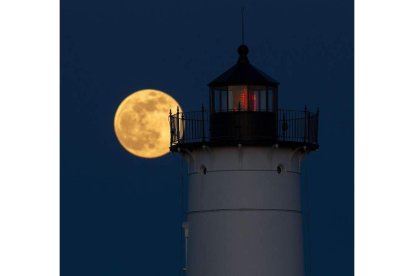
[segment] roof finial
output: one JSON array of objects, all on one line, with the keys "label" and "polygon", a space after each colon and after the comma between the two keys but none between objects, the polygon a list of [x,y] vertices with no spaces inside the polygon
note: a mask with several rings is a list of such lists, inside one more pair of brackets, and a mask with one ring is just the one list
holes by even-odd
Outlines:
[{"label": "roof finial", "polygon": [[238,63],[249,63],[247,56],[247,55],[249,51],[248,47],[245,45],[243,44],[239,46],[238,49],[239,56]]},{"label": "roof finial", "polygon": [[244,45],[244,12],[245,8],[243,6],[241,9],[242,20],[241,25],[242,23],[242,45]]}]

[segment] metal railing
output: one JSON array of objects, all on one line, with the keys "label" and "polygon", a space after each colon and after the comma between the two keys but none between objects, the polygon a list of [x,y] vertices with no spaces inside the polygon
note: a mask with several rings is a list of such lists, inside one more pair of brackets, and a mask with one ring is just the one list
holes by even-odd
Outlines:
[{"label": "metal railing", "polygon": [[319,110],[316,112],[308,112],[306,106],[304,111],[284,110],[278,110],[278,131],[277,140],[287,142],[294,142],[308,144],[318,144],[318,132]]},{"label": "metal railing", "polygon": [[[303,111],[299,111],[279,109],[275,116],[277,116],[274,122],[277,124],[276,131],[272,137],[275,142],[280,142],[293,143],[318,146],[318,133],[319,111],[315,112],[309,112],[306,107]],[[174,146],[182,144],[205,143],[211,142],[210,123],[210,113],[202,107],[202,111],[188,112],[182,112],[177,109],[177,113],[175,114],[170,113],[169,119],[171,135],[170,146]],[[239,112],[237,111],[229,111],[232,112]]]},{"label": "metal railing", "polygon": [[177,108],[177,113],[175,114],[170,113],[169,119],[170,125],[170,144],[171,146],[175,145],[179,143],[198,143],[205,142],[209,141],[210,136],[209,133],[209,114],[203,107],[201,111],[187,112],[180,112]]}]

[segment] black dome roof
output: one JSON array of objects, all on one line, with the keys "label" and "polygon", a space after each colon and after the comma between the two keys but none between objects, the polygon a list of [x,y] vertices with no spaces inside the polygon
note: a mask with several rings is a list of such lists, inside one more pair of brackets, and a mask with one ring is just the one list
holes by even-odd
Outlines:
[{"label": "black dome roof", "polygon": [[211,82],[209,84],[210,87],[218,86],[237,85],[256,85],[277,86],[279,83],[275,80],[266,74],[249,63],[247,56],[249,50],[247,46],[243,44],[238,48],[239,58],[237,64],[233,66]]}]

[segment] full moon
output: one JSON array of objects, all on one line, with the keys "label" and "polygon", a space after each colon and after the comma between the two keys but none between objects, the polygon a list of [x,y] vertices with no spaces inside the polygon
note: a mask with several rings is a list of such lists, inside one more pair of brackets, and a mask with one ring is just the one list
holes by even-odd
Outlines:
[{"label": "full moon", "polygon": [[161,91],[150,89],[146,89],[135,92],[124,99],[119,106],[116,112],[114,120],[114,127],[116,135],[121,145],[129,152],[134,155],[145,158],[154,158],[162,156],[169,152],[170,140],[170,129],[168,117],[171,109],[174,112],[178,108],[183,111],[176,100],[169,95]]}]

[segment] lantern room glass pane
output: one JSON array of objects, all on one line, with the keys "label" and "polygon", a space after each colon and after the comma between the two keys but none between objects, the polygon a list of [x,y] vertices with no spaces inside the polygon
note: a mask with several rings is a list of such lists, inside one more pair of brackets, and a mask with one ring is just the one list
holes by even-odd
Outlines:
[{"label": "lantern room glass pane", "polygon": [[221,106],[220,111],[225,112],[227,112],[228,108],[227,107],[228,100],[227,102],[227,91],[223,90],[221,90]]},{"label": "lantern room glass pane", "polygon": [[227,106],[228,102],[227,95],[227,87],[217,87],[212,90],[213,100],[212,112],[223,112],[227,111]]},{"label": "lantern room glass pane", "polygon": [[229,89],[227,93],[228,93],[228,111],[234,111],[234,99],[232,90]]},{"label": "lantern room glass pane", "polygon": [[259,91],[259,95],[260,101],[259,99],[260,105],[260,111],[266,111],[267,99],[266,93],[266,89],[264,89]]},{"label": "lantern room glass pane", "polygon": [[250,91],[249,96],[249,102],[248,100],[249,106],[249,111],[259,111],[259,91],[257,90],[253,91]]},{"label": "lantern room glass pane", "polygon": [[214,93],[214,105],[213,109],[216,113],[217,112],[220,110],[220,90],[216,90],[215,88]]},{"label": "lantern room glass pane", "polygon": [[267,99],[267,111],[270,112],[274,112],[274,89],[270,88],[266,91],[268,92],[267,95],[268,96]]},{"label": "lantern room glass pane", "polygon": [[236,111],[240,110],[241,111],[246,111],[248,108],[248,95],[247,86],[245,85],[238,85],[236,86],[230,86],[228,87],[229,105],[229,110]]}]

